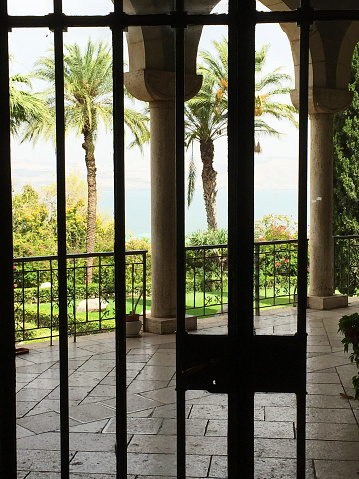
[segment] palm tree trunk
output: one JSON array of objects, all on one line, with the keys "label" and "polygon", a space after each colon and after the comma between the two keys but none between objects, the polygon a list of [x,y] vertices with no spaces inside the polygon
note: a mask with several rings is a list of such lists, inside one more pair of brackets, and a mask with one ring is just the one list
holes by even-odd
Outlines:
[{"label": "palm tree trunk", "polygon": [[217,211],[216,198],[217,194],[216,183],[217,172],[213,169],[214,149],[213,141],[210,137],[204,140],[200,140],[200,148],[201,158],[203,166],[202,172],[203,195],[207,218],[207,223],[208,229],[214,230],[218,230],[217,217]]},{"label": "palm tree trunk", "polygon": [[[97,194],[96,177],[96,166],[94,152],[95,147],[94,146],[92,134],[90,131],[84,131],[84,142],[82,146],[85,151],[85,158],[87,170],[88,199],[87,210],[87,221],[86,244],[86,253],[93,253],[95,249],[96,223]],[[92,283],[93,257],[87,258],[87,279],[88,283]]]}]

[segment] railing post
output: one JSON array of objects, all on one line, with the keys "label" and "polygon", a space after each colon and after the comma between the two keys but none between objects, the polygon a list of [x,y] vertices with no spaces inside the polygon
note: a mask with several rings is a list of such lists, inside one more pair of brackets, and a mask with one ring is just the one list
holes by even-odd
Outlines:
[{"label": "railing post", "polygon": [[146,307],[146,291],[147,287],[146,280],[147,269],[146,264],[146,253],[145,251],[142,255],[143,267],[143,331],[146,332],[147,330]]},{"label": "railing post", "polygon": [[260,245],[257,243],[255,243],[255,249],[254,247],[255,255],[254,259],[255,271],[254,277],[255,281],[255,314],[256,316],[260,316],[260,296],[259,265],[259,261]]}]

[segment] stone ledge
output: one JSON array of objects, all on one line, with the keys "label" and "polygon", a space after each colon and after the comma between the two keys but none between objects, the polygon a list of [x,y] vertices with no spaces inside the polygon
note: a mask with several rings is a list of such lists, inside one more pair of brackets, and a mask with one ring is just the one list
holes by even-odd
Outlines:
[{"label": "stone ledge", "polygon": [[[156,318],[148,315],[147,320],[147,332],[158,334],[171,334],[175,332],[177,328],[177,318]],[[197,317],[190,315],[186,315],[185,320],[185,324],[186,330],[190,331],[197,330]]]},{"label": "stone ledge", "polygon": [[308,296],[308,306],[310,309],[323,310],[328,310],[340,308],[348,307],[348,296],[335,294],[335,295],[322,297],[323,296]]}]

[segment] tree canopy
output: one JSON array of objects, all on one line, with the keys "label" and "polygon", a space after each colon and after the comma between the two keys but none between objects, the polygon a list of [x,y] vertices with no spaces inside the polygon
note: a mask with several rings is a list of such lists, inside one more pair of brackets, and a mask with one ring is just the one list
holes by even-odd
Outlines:
[{"label": "tree canopy", "polygon": [[333,233],[336,235],[344,235],[359,234],[359,96],[358,92],[359,86],[359,49],[356,45],[353,56],[351,68],[351,75],[349,89],[354,94],[353,101],[350,107],[345,111],[336,115],[334,119],[334,168],[333,172],[334,176],[333,225]]}]

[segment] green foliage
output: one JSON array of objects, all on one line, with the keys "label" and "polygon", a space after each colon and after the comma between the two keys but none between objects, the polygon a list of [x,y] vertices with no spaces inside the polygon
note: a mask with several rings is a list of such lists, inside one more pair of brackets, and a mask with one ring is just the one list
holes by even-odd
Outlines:
[{"label": "green foliage", "polygon": [[286,215],[277,215],[272,214],[264,216],[261,220],[256,220],[255,224],[254,235],[254,241],[264,241],[287,240],[293,239],[297,238],[297,223],[293,220],[293,216],[289,217]]},{"label": "green foliage", "polygon": [[[344,337],[342,340],[344,347],[344,352],[349,352],[349,348],[351,347],[352,351],[349,357],[351,362],[356,364],[359,369],[359,313],[354,313],[350,315],[345,315],[340,319],[338,332],[344,333]],[[359,374],[352,377],[352,380],[355,392],[355,399],[359,401]]]},{"label": "green foliage", "polygon": [[186,238],[186,245],[190,246],[211,245],[222,244],[226,245],[228,241],[228,231],[225,229],[219,229],[217,230],[198,230],[195,232],[189,234]]},{"label": "green foliage", "polygon": [[359,234],[359,210],[358,206],[359,190],[359,95],[359,47],[356,46],[352,60],[349,90],[353,92],[353,101],[350,107],[344,112],[337,114],[334,119],[334,197],[333,220],[333,231],[335,235],[346,235]]}]

